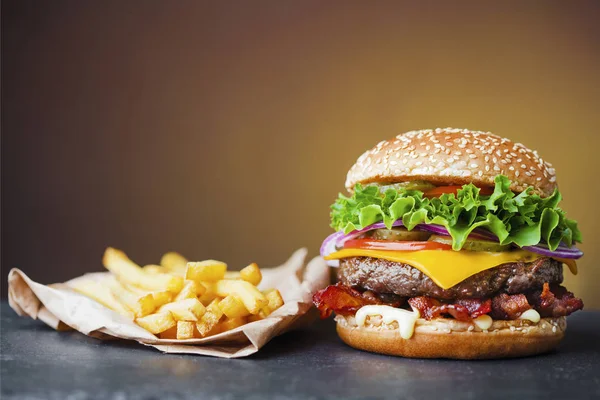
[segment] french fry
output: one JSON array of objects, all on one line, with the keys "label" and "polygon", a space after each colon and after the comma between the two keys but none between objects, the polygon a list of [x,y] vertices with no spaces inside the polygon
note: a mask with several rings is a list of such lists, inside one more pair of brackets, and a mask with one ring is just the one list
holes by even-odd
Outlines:
[{"label": "french fry", "polygon": [[261,320],[265,318],[265,317],[260,315],[260,313],[256,315],[251,315],[247,317],[247,322],[249,323]]},{"label": "french fry", "polygon": [[154,300],[155,306],[156,308],[160,308],[163,305],[172,301],[173,299],[173,293],[166,291],[148,291],[132,285],[125,284],[124,287],[129,291],[137,295],[142,296],[147,294],[151,294]]},{"label": "french fry", "polygon": [[200,297],[199,295],[199,299],[204,306],[208,306],[214,299],[218,297],[216,293],[216,284],[213,282],[201,282],[201,284],[206,290]]},{"label": "french fry", "polygon": [[143,328],[150,332],[154,334],[158,334],[176,326],[176,322],[171,313],[167,312],[159,312],[142,317],[135,320],[135,322]]},{"label": "french fry", "polygon": [[223,279],[241,279],[240,271],[226,271]]},{"label": "french fry", "polygon": [[189,298],[195,298],[202,295],[206,292],[206,287],[200,283],[192,280],[186,280],[183,288],[175,298],[175,301],[177,301]]},{"label": "french fry", "polygon": [[250,312],[246,308],[242,302],[237,296],[232,294],[227,296],[219,302],[219,307],[228,318],[244,317],[250,315]]},{"label": "french fry", "polygon": [[136,318],[145,316],[154,312],[157,307],[156,307],[153,296],[149,293],[143,294],[136,294],[129,291],[115,279],[109,279],[104,282],[119,302],[120,302],[133,312]]},{"label": "french fry", "polygon": [[177,274],[182,275],[185,273],[186,267],[188,260],[180,254],[175,252],[168,252],[163,255],[160,262],[161,266]]},{"label": "french fry", "polygon": [[247,318],[245,317],[237,317],[233,318],[227,318],[223,321],[219,323],[221,333],[222,332],[223,332],[231,330],[243,325],[247,323]]},{"label": "french fry", "polygon": [[169,271],[158,265],[150,264],[143,267],[142,266],[143,271],[150,274],[154,274],[169,273]]},{"label": "french fry", "polygon": [[104,253],[103,262],[104,266],[118,278],[121,282],[139,287],[148,290],[167,290],[174,293],[178,293],[183,287],[183,277],[166,274],[149,274],[144,272],[142,268],[129,259],[123,251],[108,247]]},{"label": "french fry", "polygon": [[268,301],[268,307],[271,312],[272,312],[284,305],[284,301],[279,290],[275,289],[271,289],[263,292]]},{"label": "french fry", "polygon": [[256,263],[252,263],[240,271],[240,275],[241,279],[250,283],[256,286],[260,283],[262,279],[262,275],[260,269]]},{"label": "french fry", "polygon": [[168,291],[154,291],[156,292],[151,292],[152,296],[153,296],[156,307],[158,308],[172,301],[173,297],[172,293]]},{"label": "french fry", "polygon": [[216,285],[216,292],[218,296],[225,297],[231,294],[238,296],[248,311],[252,314],[258,314],[260,310],[268,304],[268,301],[262,293],[254,286],[248,282],[240,280],[219,280]]},{"label": "french fry", "polygon": [[165,312],[167,311],[171,313],[176,321],[197,321],[206,313],[206,308],[201,304],[197,298],[190,298],[163,305],[159,310],[159,312]]},{"label": "french fry", "polygon": [[201,337],[205,337],[216,333],[212,330],[216,327],[223,316],[223,313],[219,307],[219,299],[214,299],[206,308],[206,313],[202,317],[198,323],[196,323],[196,327]]},{"label": "french fry", "polygon": [[117,300],[110,289],[106,286],[96,281],[87,281],[81,280],[75,282],[75,284],[71,285],[72,289],[79,293],[84,295],[96,301],[106,307],[133,320],[135,315],[126,307]]},{"label": "french fry", "polygon": [[204,260],[206,261],[194,262],[188,262],[185,277],[185,279],[189,279],[201,282],[202,281],[214,282],[223,279],[227,268],[226,264],[222,262],[214,260]]},{"label": "french fry", "polygon": [[195,337],[199,337],[199,334],[197,332],[196,325],[194,322],[186,321],[178,321],[177,326],[176,339],[181,340],[190,339]]},{"label": "french fry", "polygon": [[174,325],[174,326],[158,334],[159,338],[162,339],[177,339],[177,325]]}]

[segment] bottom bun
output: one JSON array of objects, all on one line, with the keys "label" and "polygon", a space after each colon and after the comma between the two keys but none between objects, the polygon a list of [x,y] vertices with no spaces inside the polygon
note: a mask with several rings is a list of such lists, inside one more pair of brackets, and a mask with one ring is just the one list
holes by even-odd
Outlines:
[{"label": "bottom bun", "polygon": [[508,321],[496,319],[487,331],[479,329],[474,324],[447,318],[439,318],[429,321],[422,319],[417,320],[413,336],[409,339],[402,338],[397,327],[383,324],[358,326],[354,317],[345,317],[337,315],[336,319],[338,336],[347,344],[357,349],[390,355],[414,358],[486,359],[517,357],[528,356],[547,352],[555,349],[564,336],[566,325],[566,317],[552,318],[543,318],[537,323],[521,320]]}]

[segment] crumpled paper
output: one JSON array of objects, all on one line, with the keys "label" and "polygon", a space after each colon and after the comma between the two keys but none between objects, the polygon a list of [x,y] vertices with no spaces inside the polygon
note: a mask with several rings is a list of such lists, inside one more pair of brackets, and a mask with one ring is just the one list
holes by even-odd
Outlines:
[{"label": "crumpled paper", "polygon": [[117,338],[131,340],[156,348],[166,353],[184,353],[229,358],[243,357],[255,353],[274,337],[290,330],[295,329],[308,322],[303,317],[311,307],[313,293],[329,284],[329,270],[322,257],[315,257],[305,267],[306,249],[299,249],[282,266],[271,268],[261,268],[263,279],[258,289],[277,288],[281,293],[286,303],[266,318],[207,338],[182,340],[159,339],[127,318],[107,308],[93,300],[72,290],[69,286],[80,279],[91,279],[100,281],[111,275],[107,272],[86,274],[82,276],[61,284],[44,285],[33,281],[19,269],[14,268],[9,273],[9,305],[19,315],[39,319],[57,331],[74,329],[86,335],[102,339],[112,339]]}]

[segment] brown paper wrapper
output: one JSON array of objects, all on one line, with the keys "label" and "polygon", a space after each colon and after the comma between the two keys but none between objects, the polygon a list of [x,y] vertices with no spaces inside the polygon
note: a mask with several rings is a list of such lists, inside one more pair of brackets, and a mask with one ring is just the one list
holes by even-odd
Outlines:
[{"label": "brown paper wrapper", "polygon": [[117,338],[136,341],[142,344],[154,347],[165,353],[184,353],[229,358],[245,357],[256,352],[275,336],[300,327],[308,322],[305,315],[311,307],[313,293],[329,284],[329,273],[327,265],[321,257],[315,257],[305,267],[306,249],[300,249],[295,252],[286,263],[278,267],[261,269],[263,277],[258,289],[277,288],[281,293],[286,303],[268,317],[210,337],[200,339],[174,340],[159,339],[127,318],[107,308],[91,299],[72,290],[69,285],[80,279],[89,279],[100,281],[111,276],[108,272],[87,274],[61,284],[45,285],[35,282],[19,269],[12,269],[9,273],[9,305],[17,314],[41,320],[56,331],[74,329],[86,335],[102,339],[112,339]]}]

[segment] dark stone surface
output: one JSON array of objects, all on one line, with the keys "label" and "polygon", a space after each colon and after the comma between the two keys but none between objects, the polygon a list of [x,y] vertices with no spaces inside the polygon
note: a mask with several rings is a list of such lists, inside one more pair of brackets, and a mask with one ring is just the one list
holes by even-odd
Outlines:
[{"label": "dark stone surface", "polygon": [[101,399],[146,398],[249,398],[253,399],[276,398],[280,399],[361,398],[420,399],[424,398],[489,399],[551,399],[600,398],[600,312],[581,311],[570,317],[567,336],[557,352],[537,357],[509,360],[489,361],[411,360],[361,352],[347,347],[336,337],[332,320],[320,322],[308,330],[289,333],[274,340],[258,353],[248,358],[231,360],[185,355],[165,355],[151,348],[122,341],[99,341],[74,332],[55,332],[41,322],[18,317],[5,302],[1,304],[1,398]]}]

